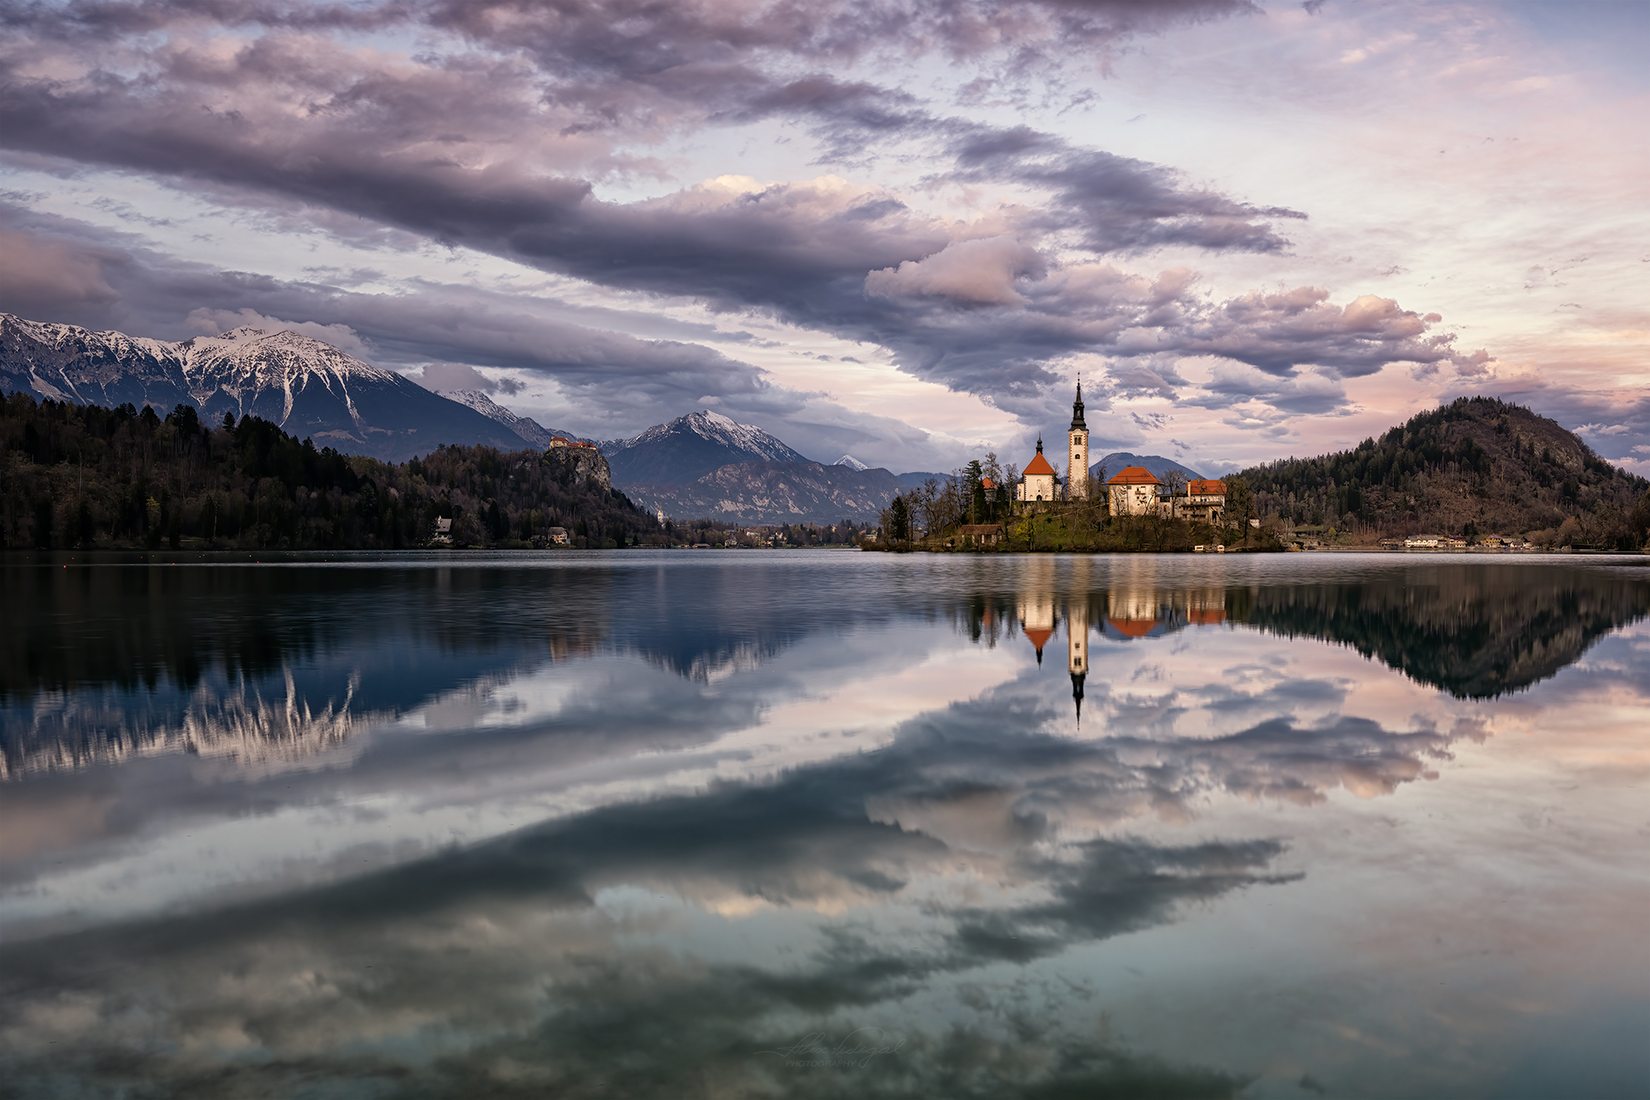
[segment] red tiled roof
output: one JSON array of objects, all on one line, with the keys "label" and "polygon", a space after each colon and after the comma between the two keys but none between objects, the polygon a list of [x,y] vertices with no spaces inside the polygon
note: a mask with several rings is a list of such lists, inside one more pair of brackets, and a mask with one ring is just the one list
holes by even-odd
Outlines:
[{"label": "red tiled roof", "polygon": [[1142,638],[1148,636],[1159,624],[1157,619],[1134,619],[1108,618],[1110,625],[1120,633],[1131,638]]},{"label": "red tiled roof", "polygon": [[1052,629],[1028,627],[1024,627],[1024,633],[1034,646],[1037,651],[1041,651],[1054,633]]},{"label": "red tiled roof", "polygon": [[1024,470],[1025,475],[1054,475],[1055,471],[1042,453],[1038,452]]},{"label": "red tiled roof", "polygon": [[1225,495],[1226,487],[1223,481],[1214,479],[1193,479],[1187,483],[1187,492],[1191,495]]},{"label": "red tiled roof", "polygon": [[1141,466],[1128,466],[1116,475],[1109,479],[1108,484],[1117,485],[1155,485],[1160,484],[1159,480],[1145,468]]}]

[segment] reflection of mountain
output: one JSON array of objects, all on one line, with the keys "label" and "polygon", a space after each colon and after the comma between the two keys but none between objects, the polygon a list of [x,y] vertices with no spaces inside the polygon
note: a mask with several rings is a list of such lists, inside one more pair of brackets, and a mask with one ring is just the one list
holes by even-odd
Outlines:
[{"label": "reflection of mountain", "polygon": [[1576,661],[1594,641],[1607,632],[1650,614],[1650,583],[1605,571],[1558,570],[1550,566],[1501,564],[1492,567],[1452,565],[1407,569],[1400,573],[1355,582],[1246,589],[1237,620],[1285,636],[1309,636],[1343,643],[1421,682],[1465,698],[1489,698],[1542,681]]},{"label": "reflection of mountain", "polygon": [[[498,577],[478,571],[106,567],[59,569],[17,566],[4,570],[5,589],[24,628],[0,644],[0,779],[178,751],[248,763],[300,759],[335,748],[364,726],[395,718],[448,693],[528,665],[590,655],[600,639],[598,615],[532,621],[504,592]],[[585,578],[578,589],[585,599],[600,598],[601,585]],[[490,627],[462,609],[489,606]]]},{"label": "reflection of mountain", "polygon": [[[581,810],[475,845],[429,852],[393,868],[331,882],[296,884],[280,896],[66,935],[50,933],[4,955],[0,978],[13,1069],[95,1081],[113,1093],[134,1079],[170,1095],[226,1057],[215,1043],[172,1055],[208,1019],[221,1033],[253,1036],[236,1050],[238,1094],[281,1095],[390,1074],[422,1043],[449,1051],[420,1068],[420,1095],[473,1096],[504,1059],[510,1074],[558,1083],[557,1095],[697,1096],[706,1065],[717,1067],[718,1095],[842,1096],[841,1075],[801,1074],[774,1092],[758,1052],[790,1046],[836,1012],[890,1009],[959,975],[982,983],[1074,947],[1164,926],[1247,890],[1277,888],[1301,878],[1278,839],[1257,837],[1163,841],[1096,835],[1070,810],[1106,799],[1132,800],[1131,780],[1110,748],[1037,733],[1003,736],[1013,700],[950,708],[900,728],[887,750],[810,763],[765,780],[736,780]],[[1049,1086],[1043,1095],[1231,1096],[1238,1080],[1134,1059],[1108,1037],[1054,1041],[1064,1054],[1004,1071]],[[780,950],[742,951],[730,959],[687,939],[637,949],[598,899],[616,890],[697,908],[696,920],[739,938],[746,907],[773,907],[765,934]],[[104,1011],[143,992],[143,1038],[122,1027],[83,1028],[68,1065],[57,1051],[61,1014],[45,1011],[65,987]],[[948,1076],[956,1056],[938,1049],[916,1061],[902,1056],[900,1090],[856,1090],[855,1095],[1005,1096],[999,1087],[958,1092]],[[857,920],[819,933],[788,918],[852,902]],[[934,888],[970,864],[989,869],[1000,890]],[[301,1052],[304,1089],[284,1088]],[[1051,1029],[1025,1028],[1021,1045]],[[901,1039],[920,1042],[917,1020]]]},{"label": "reflection of mountain", "polygon": [[168,687],[150,692],[74,692],[45,696],[29,707],[14,704],[0,705],[0,714],[8,731],[0,761],[0,780],[37,772],[79,768],[96,763],[113,763],[137,756],[182,752],[209,758],[225,757],[248,763],[297,759],[324,751],[346,741],[360,716],[351,709],[357,677],[351,673],[331,689],[301,690],[291,669],[280,676],[227,682],[217,674],[204,678],[192,692]]},{"label": "reflection of mountain", "polygon": [[1488,698],[1542,681],[1578,659],[1601,635],[1650,614],[1650,584],[1624,573],[1543,565],[1453,565],[1388,569],[1355,579],[1269,585],[1159,584],[1148,568],[1129,566],[1106,587],[1058,582],[1052,570],[1037,571],[1034,560],[1025,566],[1021,588],[1011,597],[977,593],[963,612],[971,638],[996,644],[998,623],[1015,615],[1039,662],[1058,622],[1092,622],[1106,639],[1126,643],[1158,639],[1195,626],[1241,625],[1287,636],[1311,637],[1349,645],[1416,680],[1463,698]]}]

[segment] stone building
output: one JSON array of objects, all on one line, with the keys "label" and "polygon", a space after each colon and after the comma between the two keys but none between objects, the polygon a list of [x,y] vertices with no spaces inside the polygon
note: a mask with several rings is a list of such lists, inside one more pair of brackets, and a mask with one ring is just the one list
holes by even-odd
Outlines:
[{"label": "stone building", "polygon": [[1108,480],[1108,511],[1115,516],[1139,516],[1160,514],[1159,497],[1160,481],[1143,466],[1128,466]]}]

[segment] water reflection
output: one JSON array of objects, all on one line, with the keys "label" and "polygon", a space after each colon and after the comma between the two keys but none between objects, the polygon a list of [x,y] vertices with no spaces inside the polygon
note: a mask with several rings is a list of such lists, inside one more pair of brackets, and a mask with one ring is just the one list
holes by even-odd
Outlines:
[{"label": "water reflection", "polygon": [[[1557,1078],[1587,1096],[1637,1084],[1643,1056],[1624,1037],[1647,1018],[1641,939],[1644,750],[1637,738],[1650,698],[1650,582],[1641,568],[1073,559],[909,561],[863,555],[555,559],[543,568],[495,565],[36,573],[23,605],[40,650],[6,652],[1,700],[8,777],[0,899],[8,942],[0,971],[0,1073],[28,1095],[146,1088],[163,1095],[1081,1095],[1538,1095]],[[271,624],[259,642],[237,620],[243,610]]]},{"label": "water reflection", "polygon": [[[888,619],[895,613],[875,590],[827,573],[804,578],[813,588],[813,613],[799,612],[777,571],[698,570],[689,585],[660,584],[657,571],[458,569],[29,569],[13,565],[4,576],[20,623],[0,648],[0,778],[175,752],[271,764],[335,750],[357,730],[389,723],[444,696],[551,663],[628,652],[683,677],[708,684],[762,664],[808,635]],[[1650,587],[1618,571],[1466,564],[1383,570],[1303,584],[1272,576],[1193,586],[1176,576],[1158,577],[1154,559],[1131,559],[1102,576],[1088,559],[1027,558],[1016,574],[961,577],[969,589],[956,593],[971,639],[996,645],[1004,623],[1015,622],[1038,659],[1065,623],[1073,699],[1081,704],[1091,628],[1108,642],[1147,641],[1195,627],[1226,625],[1343,643],[1419,681],[1465,698],[1490,698],[1540,682],[1572,663],[1601,635],[1650,613]],[[942,610],[947,592],[928,591],[903,610],[923,616]]]}]

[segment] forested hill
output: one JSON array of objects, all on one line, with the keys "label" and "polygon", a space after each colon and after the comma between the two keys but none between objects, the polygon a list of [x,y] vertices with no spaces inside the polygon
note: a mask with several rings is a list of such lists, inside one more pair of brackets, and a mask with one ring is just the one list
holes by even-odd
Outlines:
[{"label": "forested hill", "polygon": [[1401,535],[1418,533],[1531,535],[1548,544],[1624,548],[1643,547],[1650,522],[1650,482],[1612,466],[1559,424],[1524,407],[1475,396],[1426,412],[1351,450],[1315,458],[1279,460],[1242,471],[1260,515],[1369,535]]},{"label": "forested hill", "polygon": [[550,527],[566,527],[573,546],[604,547],[665,543],[659,524],[611,487],[605,461],[592,449],[502,452],[486,446],[448,446],[398,465],[317,448],[254,416],[205,425],[192,406],[180,405],[163,419],[149,408],[73,405],[15,395],[0,399],[0,548],[392,549],[427,545],[437,516],[451,518],[453,544],[461,546],[525,546],[544,539]]}]

